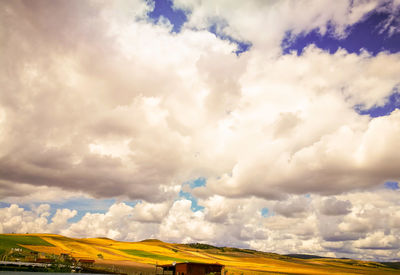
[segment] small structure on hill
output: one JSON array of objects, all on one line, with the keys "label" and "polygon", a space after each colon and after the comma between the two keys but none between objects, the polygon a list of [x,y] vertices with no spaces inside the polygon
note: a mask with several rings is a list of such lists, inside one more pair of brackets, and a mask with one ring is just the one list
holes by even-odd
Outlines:
[{"label": "small structure on hill", "polygon": [[168,274],[173,275],[205,275],[209,274],[220,275],[222,274],[222,270],[224,267],[223,265],[216,263],[212,264],[204,263],[200,263],[187,262],[183,263],[179,263],[168,265],[159,265],[155,266],[158,268],[162,268],[162,274],[164,275]]},{"label": "small structure on hill", "polygon": [[79,259],[78,261],[78,265],[82,267],[90,267],[94,265],[95,261],[96,260],[90,259]]},{"label": "small structure on hill", "polygon": [[61,259],[71,259],[72,258],[70,254],[66,253],[61,253],[60,256]]},{"label": "small structure on hill", "polygon": [[54,259],[46,258],[37,258],[35,262],[38,263],[51,264],[55,262],[55,261]]}]

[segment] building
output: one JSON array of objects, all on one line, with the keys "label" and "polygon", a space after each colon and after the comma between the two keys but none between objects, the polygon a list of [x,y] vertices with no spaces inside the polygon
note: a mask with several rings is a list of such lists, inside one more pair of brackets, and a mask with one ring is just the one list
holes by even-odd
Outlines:
[{"label": "building", "polygon": [[60,258],[65,259],[63,260],[67,259],[71,259],[71,255],[67,253],[61,253],[60,256]]},{"label": "building", "polygon": [[46,258],[37,258],[36,261],[36,263],[38,263],[51,264],[55,262],[55,261],[54,259]]},{"label": "building", "polygon": [[188,262],[184,263],[179,263],[168,265],[158,265],[156,266],[162,268],[162,274],[164,275],[168,274],[173,275],[205,275],[209,274],[220,275],[222,274],[222,270],[224,267],[223,265],[216,263],[212,264],[202,263],[197,263]]},{"label": "building", "polygon": [[84,267],[92,267],[94,265],[95,261],[96,260],[90,259],[79,259],[78,261],[78,265]]}]

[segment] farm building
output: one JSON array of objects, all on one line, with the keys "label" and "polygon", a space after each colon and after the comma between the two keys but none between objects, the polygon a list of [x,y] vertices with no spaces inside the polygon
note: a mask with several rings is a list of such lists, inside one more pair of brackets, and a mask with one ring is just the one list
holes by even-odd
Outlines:
[{"label": "farm building", "polygon": [[94,265],[95,261],[96,260],[90,259],[79,259],[78,261],[78,265],[81,266],[86,267],[90,267]]},{"label": "farm building", "polygon": [[37,258],[35,262],[37,263],[41,263],[50,264],[55,262],[55,261],[54,259],[46,258]]},{"label": "farm building", "polygon": [[72,258],[70,254],[66,253],[61,253],[60,256],[60,258],[65,259],[71,259]]},{"label": "farm building", "polygon": [[222,273],[223,265],[216,263],[212,264],[200,263],[195,263],[188,262],[184,263],[178,263],[170,265],[158,265],[156,266],[162,268],[162,274],[165,275],[169,274],[170,275],[206,275],[212,273],[216,275],[221,275]]}]

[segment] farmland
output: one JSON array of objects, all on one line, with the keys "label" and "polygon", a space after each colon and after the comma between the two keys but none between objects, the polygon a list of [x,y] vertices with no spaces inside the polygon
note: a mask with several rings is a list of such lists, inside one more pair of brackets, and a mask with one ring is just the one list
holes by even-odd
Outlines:
[{"label": "farmland", "polygon": [[45,246],[47,246],[52,247],[53,245],[47,242],[38,235],[5,235],[1,234],[0,237],[0,254],[2,254],[6,251],[17,247],[24,248],[24,245]]},{"label": "farmland", "polygon": [[19,248],[29,251],[34,251],[47,255],[55,255],[68,254],[77,259],[95,259],[95,265],[103,267],[111,266],[118,267],[125,272],[129,273],[142,272],[155,272],[154,264],[169,264],[173,262],[182,262],[187,261],[205,263],[219,263],[225,265],[225,274],[229,275],[264,274],[400,274],[400,270],[391,268],[385,264],[347,259],[319,258],[304,259],[245,249],[230,248],[226,247],[222,248],[201,244],[173,244],[155,240],[146,240],[139,242],[122,242],[104,238],[89,238],[81,239],[49,234],[0,234],[0,250],[2,254],[13,248]]}]

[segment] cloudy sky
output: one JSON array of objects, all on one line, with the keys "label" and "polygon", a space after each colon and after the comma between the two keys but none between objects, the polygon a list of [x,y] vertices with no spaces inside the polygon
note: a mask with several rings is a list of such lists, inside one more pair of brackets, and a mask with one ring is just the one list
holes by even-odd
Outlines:
[{"label": "cloudy sky", "polygon": [[400,0],[258,0],[250,1],[214,0],[54,1],[49,0],[15,1],[0,0],[0,232],[50,232],[76,237],[105,237],[128,241],[156,238],[171,242],[204,242],[217,245],[243,247],[280,253],[305,253],[370,260],[400,260]]}]

